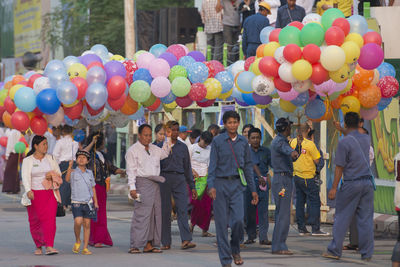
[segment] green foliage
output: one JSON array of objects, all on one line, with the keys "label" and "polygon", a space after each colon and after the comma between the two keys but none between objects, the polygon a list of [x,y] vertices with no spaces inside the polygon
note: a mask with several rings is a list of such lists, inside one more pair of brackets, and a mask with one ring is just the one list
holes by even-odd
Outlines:
[{"label": "green foliage", "polygon": [[136,6],[138,10],[158,10],[163,8],[172,7],[193,7],[194,5],[194,0],[136,0]]}]

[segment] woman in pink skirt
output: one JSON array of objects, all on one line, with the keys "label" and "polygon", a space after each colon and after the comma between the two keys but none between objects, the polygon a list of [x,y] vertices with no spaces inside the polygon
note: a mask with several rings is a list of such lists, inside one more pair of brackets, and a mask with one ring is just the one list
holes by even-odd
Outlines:
[{"label": "woman in pink skirt", "polygon": [[59,193],[57,189],[62,181],[60,177],[61,173],[58,165],[51,155],[47,154],[48,145],[45,137],[41,136],[35,136],[32,141],[32,149],[27,155],[22,164],[21,174],[25,192],[22,202],[27,208],[31,234],[36,247],[34,255],[42,255],[42,248],[45,247],[45,255],[52,255],[59,253],[54,247],[54,241],[56,230],[56,224],[57,202],[61,201]]}]

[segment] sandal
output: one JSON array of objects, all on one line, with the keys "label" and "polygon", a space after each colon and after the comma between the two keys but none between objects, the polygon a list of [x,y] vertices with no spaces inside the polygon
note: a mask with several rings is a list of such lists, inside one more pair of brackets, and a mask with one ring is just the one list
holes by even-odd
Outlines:
[{"label": "sandal", "polygon": [[153,248],[147,250],[143,250],[143,253],[162,253],[163,251],[155,247],[151,247]]},{"label": "sandal", "polygon": [[235,265],[243,265],[244,262],[241,257],[240,254],[232,254],[234,261]]},{"label": "sandal", "polygon": [[80,250],[81,243],[75,243],[72,249],[72,252],[78,254]]},{"label": "sandal", "polygon": [[183,250],[190,249],[196,247],[196,244],[189,241],[186,241],[188,242],[182,244],[181,249]]},{"label": "sandal", "polygon": [[142,252],[137,248],[130,248],[130,251],[129,249],[128,253],[133,254],[139,254]]},{"label": "sandal", "polygon": [[340,258],[341,257],[332,254],[328,252],[326,252],[322,254],[322,257],[326,258],[331,259],[339,260]]},{"label": "sandal", "polygon": [[293,255],[293,252],[292,252],[288,250],[279,250],[281,251],[276,251],[272,252],[272,254],[279,255]]},{"label": "sandal", "polygon": [[93,247],[98,248],[103,248],[103,244],[101,243],[97,243],[93,245],[95,246]]},{"label": "sandal", "polygon": [[247,240],[243,243],[246,244],[253,244],[256,242],[253,240],[249,240],[251,239]]},{"label": "sandal", "polygon": [[52,248],[54,249],[48,250],[47,249],[45,255],[55,255],[59,253],[56,249]]},{"label": "sandal", "polygon": [[203,232],[202,235],[202,237],[215,237],[215,235],[211,233],[207,232]]},{"label": "sandal", "polygon": [[356,246],[354,246],[350,244],[343,246],[343,249],[341,250],[358,250],[358,247]]},{"label": "sandal", "polygon": [[36,248],[35,252],[34,250],[34,255],[38,256],[41,255],[42,255],[42,248],[41,247],[39,248],[40,247]]},{"label": "sandal", "polygon": [[170,250],[171,248],[171,246],[169,245],[165,245],[167,246],[163,246],[162,245],[161,250]]},{"label": "sandal", "polygon": [[84,248],[81,253],[83,255],[90,255],[93,253],[90,251],[86,248]]}]

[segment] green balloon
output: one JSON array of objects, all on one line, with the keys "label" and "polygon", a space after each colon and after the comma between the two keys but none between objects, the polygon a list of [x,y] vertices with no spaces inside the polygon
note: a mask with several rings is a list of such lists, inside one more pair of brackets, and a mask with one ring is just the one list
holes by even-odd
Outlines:
[{"label": "green balloon", "polygon": [[285,46],[289,44],[296,44],[299,46],[301,46],[300,35],[300,30],[297,28],[293,26],[286,26],[280,31],[279,36],[279,42],[281,46]]},{"label": "green balloon", "polygon": [[171,90],[174,95],[178,97],[182,97],[186,96],[189,92],[191,87],[190,81],[187,78],[183,77],[176,77],[173,81],[171,85]]},{"label": "green balloon", "polygon": [[4,89],[0,91],[0,105],[4,105],[4,102],[8,95],[8,90],[6,89]]},{"label": "green balloon", "polygon": [[345,18],[345,16],[343,13],[343,12],[336,8],[330,8],[324,12],[321,18],[321,23],[325,31],[332,26],[332,23],[338,18]]},{"label": "green balloon", "polygon": [[142,101],[142,105],[145,107],[149,107],[149,106],[153,105],[157,98],[156,96],[155,96],[151,93],[150,97],[145,101],[143,103]]},{"label": "green balloon", "polygon": [[148,51],[145,50],[141,50],[137,51],[134,55],[133,60],[136,61],[137,61],[137,59],[139,56],[140,55]]},{"label": "green balloon", "polygon": [[151,95],[151,91],[150,87],[148,83],[142,80],[137,80],[130,85],[129,94],[131,98],[137,102],[143,102],[149,99],[150,95]]},{"label": "green balloon", "polygon": [[318,46],[322,45],[324,41],[324,29],[319,24],[315,23],[307,23],[302,29],[300,33],[300,39],[303,46],[305,46],[309,44],[314,44]]},{"label": "green balloon", "polygon": [[169,77],[170,82],[173,82],[174,79],[178,77],[187,77],[187,73],[186,68],[180,65],[175,65],[175,66],[171,68],[170,72]]},{"label": "green balloon", "polygon": [[15,151],[15,152],[20,154],[25,152],[26,148],[26,145],[22,142],[17,142],[14,147]]}]

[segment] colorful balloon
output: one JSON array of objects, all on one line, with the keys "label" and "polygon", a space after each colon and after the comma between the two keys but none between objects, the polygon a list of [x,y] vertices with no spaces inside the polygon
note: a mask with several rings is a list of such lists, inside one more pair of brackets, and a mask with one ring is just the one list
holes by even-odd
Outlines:
[{"label": "colorful balloon", "polygon": [[386,76],[382,78],[381,78],[378,83],[377,86],[380,88],[381,92],[383,98],[389,98],[393,97],[398,93],[399,89],[399,83],[396,78],[395,78],[391,76]]},{"label": "colorful balloon", "polygon": [[338,46],[332,45],[327,47],[323,50],[322,51],[320,59],[322,65],[326,70],[331,71],[336,71],[340,69],[345,63],[346,57],[344,52],[343,49]]},{"label": "colorful balloon", "polygon": [[315,23],[307,23],[303,28],[300,33],[300,40],[302,45],[305,46],[309,44],[314,44],[318,46],[322,45],[324,41],[324,29],[319,24]]},{"label": "colorful balloon", "polygon": [[311,64],[317,63],[320,59],[321,51],[319,47],[317,45],[313,44],[307,44],[303,49],[303,58],[309,62]]},{"label": "colorful balloon", "polygon": [[296,44],[299,46],[301,46],[300,35],[300,31],[298,28],[291,26],[286,26],[280,31],[279,36],[279,44],[283,46],[285,46],[289,44]]},{"label": "colorful balloon", "polygon": [[29,127],[29,123],[30,121],[28,116],[25,112],[21,111],[17,111],[13,113],[11,117],[11,123],[13,127],[14,128],[22,132],[26,131]]},{"label": "colorful balloon", "polygon": [[151,90],[153,94],[157,97],[161,98],[166,96],[170,93],[171,89],[171,84],[169,80],[165,77],[161,76],[154,79],[151,84]]},{"label": "colorful balloon", "polygon": [[384,53],[382,48],[378,45],[374,43],[369,43],[367,44],[366,44],[362,47],[360,52],[360,56],[358,60],[358,64],[363,68],[369,70],[371,70],[377,68],[382,62],[384,58]]},{"label": "colorful balloon", "polygon": [[300,59],[293,63],[292,68],[291,70],[294,78],[301,81],[307,80],[311,77],[312,73],[312,65],[307,61],[303,59]]}]

